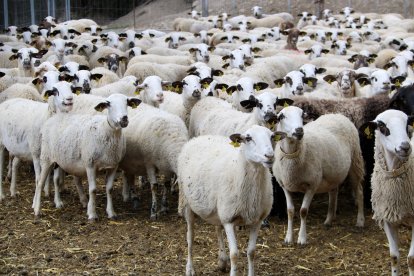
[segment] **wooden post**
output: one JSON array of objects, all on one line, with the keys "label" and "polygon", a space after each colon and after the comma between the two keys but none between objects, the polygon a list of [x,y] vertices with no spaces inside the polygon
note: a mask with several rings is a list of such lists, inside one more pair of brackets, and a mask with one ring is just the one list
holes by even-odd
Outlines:
[{"label": "wooden post", "polygon": [[322,15],[324,8],[325,0],[315,0],[314,2],[316,6],[316,11],[315,15],[320,19],[322,18],[323,14]]},{"label": "wooden post", "polygon": [[4,28],[6,29],[9,25],[9,21],[8,4],[8,0],[3,0],[3,4],[4,16]]},{"label": "wooden post", "polygon": [[208,15],[208,0],[202,0],[202,17],[207,17]]}]

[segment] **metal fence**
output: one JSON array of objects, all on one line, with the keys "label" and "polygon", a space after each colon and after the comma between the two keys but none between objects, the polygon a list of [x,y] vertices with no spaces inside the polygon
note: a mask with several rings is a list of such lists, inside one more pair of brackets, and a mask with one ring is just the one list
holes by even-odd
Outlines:
[{"label": "metal fence", "polygon": [[[235,15],[241,14],[250,15],[251,13],[251,8],[256,5],[263,7],[265,13],[289,12],[293,15],[306,11],[316,13],[316,5],[314,4],[314,0],[251,0],[247,1],[237,0],[194,0],[193,7],[198,10],[202,11],[203,2],[208,5],[208,10],[209,14],[217,14],[221,12],[226,12]],[[330,9],[335,12],[338,12],[346,6],[352,7],[357,11],[363,12],[384,13],[398,13],[408,18],[414,18],[414,0],[325,0],[325,8]]]},{"label": "metal fence", "polygon": [[54,16],[60,22],[72,19],[89,18],[97,22],[98,24],[103,25],[124,15],[131,11],[134,7],[136,1],[129,1],[130,5],[121,5],[121,2],[116,0],[108,2],[104,2],[99,0],[0,0],[0,28],[3,29],[8,26],[13,25],[20,27],[38,23],[45,17],[49,15]]}]

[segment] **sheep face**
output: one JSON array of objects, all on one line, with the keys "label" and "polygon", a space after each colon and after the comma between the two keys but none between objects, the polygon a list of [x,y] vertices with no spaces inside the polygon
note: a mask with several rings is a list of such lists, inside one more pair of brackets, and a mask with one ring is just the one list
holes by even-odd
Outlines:
[{"label": "sheep face", "polygon": [[318,44],[315,44],[310,48],[304,51],[305,54],[309,54],[309,59],[311,60],[321,56],[323,53],[325,54],[329,52],[329,50],[328,49],[324,49],[322,45]]},{"label": "sheep face", "polygon": [[12,36],[17,36],[17,31],[18,27],[16,26],[10,26],[5,29],[7,35]]},{"label": "sheep face", "polygon": [[391,81],[389,73],[384,70],[381,69],[374,71],[371,75],[370,81],[374,92],[375,94],[384,93],[389,93],[391,88]]},{"label": "sheep face", "polygon": [[164,40],[168,43],[168,48],[176,49],[183,43],[181,42],[188,40],[179,33],[173,32]]},{"label": "sheep face", "polygon": [[354,10],[353,9],[349,7],[346,7],[342,9],[340,13],[344,15],[345,17],[349,17],[353,12],[354,14]]},{"label": "sheep face", "polygon": [[123,56],[120,56],[116,54],[110,54],[105,57],[101,58],[98,59],[98,62],[103,63],[105,63],[108,69],[115,73],[117,72],[120,66],[120,62],[127,62],[127,58]]},{"label": "sheep face", "polygon": [[102,28],[96,25],[91,25],[90,27],[86,27],[85,30],[86,31],[90,33],[91,35],[96,36],[102,31]]},{"label": "sheep face", "polygon": [[285,77],[285,85],[288,90],[294,95],[303,95],[304,91],[304,86],[303,81],[304,75],[299,71],[290,71]]},{"label": "sheep face", "polygon": [[201,97],[201,90],[202,92],[201,84],[201,80],[198,76],[192,75],[190,75],[185,77],[181,83],[182,89],[182,94],[185,99],[192,100],[199,100]]},{"label": "sheep face", "polygon": [[130,48],[134,48],[135,46],[135,39],[138,38],[138,39],[142,38],[142,36],[141,34],[137,34],[134,30],[127,30],[126,32],[119,34],[119,36],[121,39],[125,39],[124,42]]},{"label": "sheep face", "polygon": [[53,50],[60,60],[61,59],[62,59],[65,54],[66,48],[69,47],[77,47],[77,45],[71,42],[68,42],[60,38],[52,40],[52,45],[51,45]]},{"label": "sheep face", "polygon": [[235,144],[241,144],[241,149],[243,153],[248,161],[260,164],[269,169],[272,165],[274,160],[274,146],[273,137],[274,135],[272,131],[266,128],[261,126],[256,125],[241,134],[234,134],[230,136],[231,141]]},{"label": "sheep face", "polygon": [[245,69],[245,57],[244,53],[240,50],[236,49],[237,50],[233,50],[229,56],[225,56],[224,55],[223,60],[230,59],[230,61],[228,65],[230,65],[231,68],[237,68],[244,71]]},{"label": "sheep face", "polygon": [[408,127],[412,128],[413,117],[409,117],[401,111],[397,110],[387,110],[377,116],[374,121],[364,124],[361,128],[364,134],[368,136],[372,135],[374,128],[375,130],[375,134],[383,148],[385,157],[396,158],[402,161],[406,161],[411,153],[412,149],[411,148]]},{"label": "sheep face", "polygon": [[42,83],[43,85],[43,90],[47,91],[48,90],[52,90],[54,85],[57,83],[61,80],[59,72],[55,71],[49,71],[45,73],[44,73],[43,77],[34,79],[36,85],[37,84]]},{"label": "sheep face", "polygon": [[252,9],[253,15],[255,18],[261,18],[263,14],[263,10],[262,7],[258,6],[254,6]]},{"label": "sheep face", "polygon": [[65,81],[61,81],[59,82],[58,82],[53,85],[51,90],[46,90],[44,94],[46,98],[51,96],[55,96],[53,98],[54,105],[57,111],[64,112],[68,112],[72,110],[73,104],[73,93],[77,93],[80,91],[79,90],[75,88],[69,83]]},{"label": "sheep face", "polygon": [[316,76],[316,74],[320,74],[326,72],[326,69],[324,68],[317,68],[315,65],[311,64],[303,64],[299,69],[299,70],[305,77],[310,78],[315,78]]},{"label": "sheep face", "polygon": [[413,65],[414,63],[413,61],[408,60],[405,56],[399,55],[395,57],[387,64],[383,67],[392,75],[390,76],[400,76],[407,77],[408,75],[409,65]]},{"label": "sheep face", "polygon": [[335,49],[335,54],[340,55],[346,55],[347,53],[347,49],[351,47],[351,45],[347,42],[342,40],[338,40],[332,44],[331,47],[333,49]]},{"label": "sheep face", "polygon": [[107,46],[112,47],[117,49],[118,48],[121,46],[121,40],[125,39],[124,38],[120,38],[119,35],[114,32],[108,32],[107,34],[103,35],[101,35],[101,39],[105,42]]},{"label": "sheep face", "polygon": [[82,93],[89,94],[91,89],[91,80],[95,80],[98,81],[104,75],[100,74],[91,74],[91,72],[87,70],[80,70],[75,73],[73,82],[75,87],[79,87],[80,88]]},{"label": "sheep face", "polygon": [[42,58],[42,57],[47,51],[48,50],[44,50],[38,51],[37,49],[33,48],[20,48],[17,53],[10,56],[10,60],[18,59],[19,65],[23,68],[27,70],[31,69],[32,65],[32,62],[31,64],[33,58]]},{"label": "sheep face", "polygon": [[141,102],[141,100],[134,98],[129,98],[124,95],[120,94],[112,94],[102,102],[98,104],[94,109],[101,112],[105,109],[108,109],[107,120],[109,125],[113,128],[119,130],[119,129],[127,127],[129,122],[128,120],[127,107],[129,106],[135,109]]},{"label": "sheep face", "polygon": [[306,114],[304,114],[303,110],[297,107],[293,106],[289,106],[282,109],[277,115],[277,119],[278,123],[277,127],[277,131],[285,134],[287,138],[301,140],[304,134],[303,125],[303,119]]},{"label": "sheep face", "polygon": [[355,89],[354,84],[355,86],[355,80],[357,79],[356,74],[354,71],[348,70],[347,70],[340,72],[337,76],[337,81],[340,92],[344,97],[353,97]]},{"label": "sheep face", "polygon": [[189,49],[190,53],[192,53],[194,54],[197,61],[202,62],[208,63],[210,59],[209,52],[210,50],[214,50],[214,47],[209,47],[208,45],[204,44],[200,44],[195,48],[193,48]]},{"label": "sheep face", "polygon": [[323,17],[326,19],[332,16],[332,11],[328,9],[324,9],[326,10],[323,10]]},{"label": "sheep face", "polygon": [[[281,33],[280,35],[281,28],[277,27],[273,27],[273,29],[272,27],[268,33],[267,32],[267,37],[272,40],[277,41],[281,39]],[[282,24],[285,23],[284,21]]]},{"label": "sheep face", "polygon": [[163,90],[161,86],[171,84],[168,82],[162,81],[160,77],[156,76],[148,76],[141,84],[137,85],[137,91],[144,90],[145,90],[145,94],[146,100],[145,102],[153,106],[159,106],[159,104],[163,103],[164,99],[164,95]]}]

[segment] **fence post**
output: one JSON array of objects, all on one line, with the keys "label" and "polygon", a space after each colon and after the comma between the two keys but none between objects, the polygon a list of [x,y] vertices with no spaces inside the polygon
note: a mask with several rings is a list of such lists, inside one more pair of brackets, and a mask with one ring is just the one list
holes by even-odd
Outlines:
[{"label": "fence post", "polygon": [[203,17],[207,17],[208,15],[208,0],[202,0],[202,15]]},{"label": "fence post", "polygon": [[351,0],[348,0],[348,7],[352,7],[351,2]]},{"label": "fence post", "polygon": [[409,5],[410,0],[404,0],[404,17],[407,18],[409,17],[408,11],[409,9],[409,7],[410,3]]},{"label": "fence post", "polygon": [[288,0],[288,13],[292,14],[290,13],[292,13],[291,8],[291,0]]},{"label": "fence post", "polygon": [[8,9],[8,0],[3,0],[4,17],[4,28],[7,28],[9,26]]},{"label": "fence post", "polygon": [[55,18],[56,18],[56,9],[55,0],[50,0],[51,2],[51,8],[52,6],[51,10],[51,14],[49,14]]},{"label": "fence post", "polygon": [[238,14],[237,9],[237,0],[233,0],[232,3],[232,7],[233,11],[232,15],[234,15],[234,16]]},{"label": "fence post", "polygon": [[34,0],[30,0],[30,6],[31,20],[31,24],[34,25],[35,23],[35,15],[34,4]]},{"label": "fence post", "polygon": [[133,17],[134,31],[136,28],[136,10],[135,12],[136,8],[136,2],[137,1],[133,0]]},{"label": "fence post", "polygon": [[70,4],[70,0],[66,0],[65,3],[66,1],[65,5],[66,4],[65,8],[66,16],[66,20],[71,20],[71,15]]}]

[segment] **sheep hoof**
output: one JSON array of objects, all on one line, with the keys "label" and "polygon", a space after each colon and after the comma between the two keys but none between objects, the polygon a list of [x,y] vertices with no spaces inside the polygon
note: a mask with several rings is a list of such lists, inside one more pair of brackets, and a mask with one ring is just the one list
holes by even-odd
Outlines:
[{"label": "sheep hoof", "polygon": [[18,197],[19,195],[20,197],[20,193],[18,192],[13,192],[15,193],[11,193],[11,197],[14,198]]},{"label": "sheep hoof", "polygon": [[4,195],[0,195],[0,202],[4,200],[5,198],[5,196]]},{"label": "sheep hoof", "polygon": [[328,229],[332,227],[332,223],[330,222],[325,222],[324,224],[325,228],[327,228]]},{"label": "sheep hoof", "polygon": [[35,215],[33,222],[33,224],[39,224],[41,220],[40,217],[40,215]]},{"label": "sheep hoof", "polygon": [[115,221],[119,219],[119,216],[115,214],[107,218],[110,219],[108,220]]},{"label": "sheep hoof", "polygon": [[270,227],[270,223],[267,218],[263,220],[261,226],[262,229],[267,228],[269,229]]},{"label": "sheep hoof", "polygon": [[133,209],[136,210],[139,208],[139,199],[137,198],[133,198],[132,203]]},{"label": "sheep hoof", "polygon": [[298,240],[297,243],[299,247],[305,247],[307,243],[306,240]]},{"label": "sheep hoof", "polygon": [[150,220],[154,220],[153,221],[157,220],[158,216],[157,214],[151,214],[150,219]]},{"label": "sheep hoof", "polygon": [[285,238],[284,245],[288,246],[292,246],[293,244],[293,242],[289,240],[286,240]]}]

